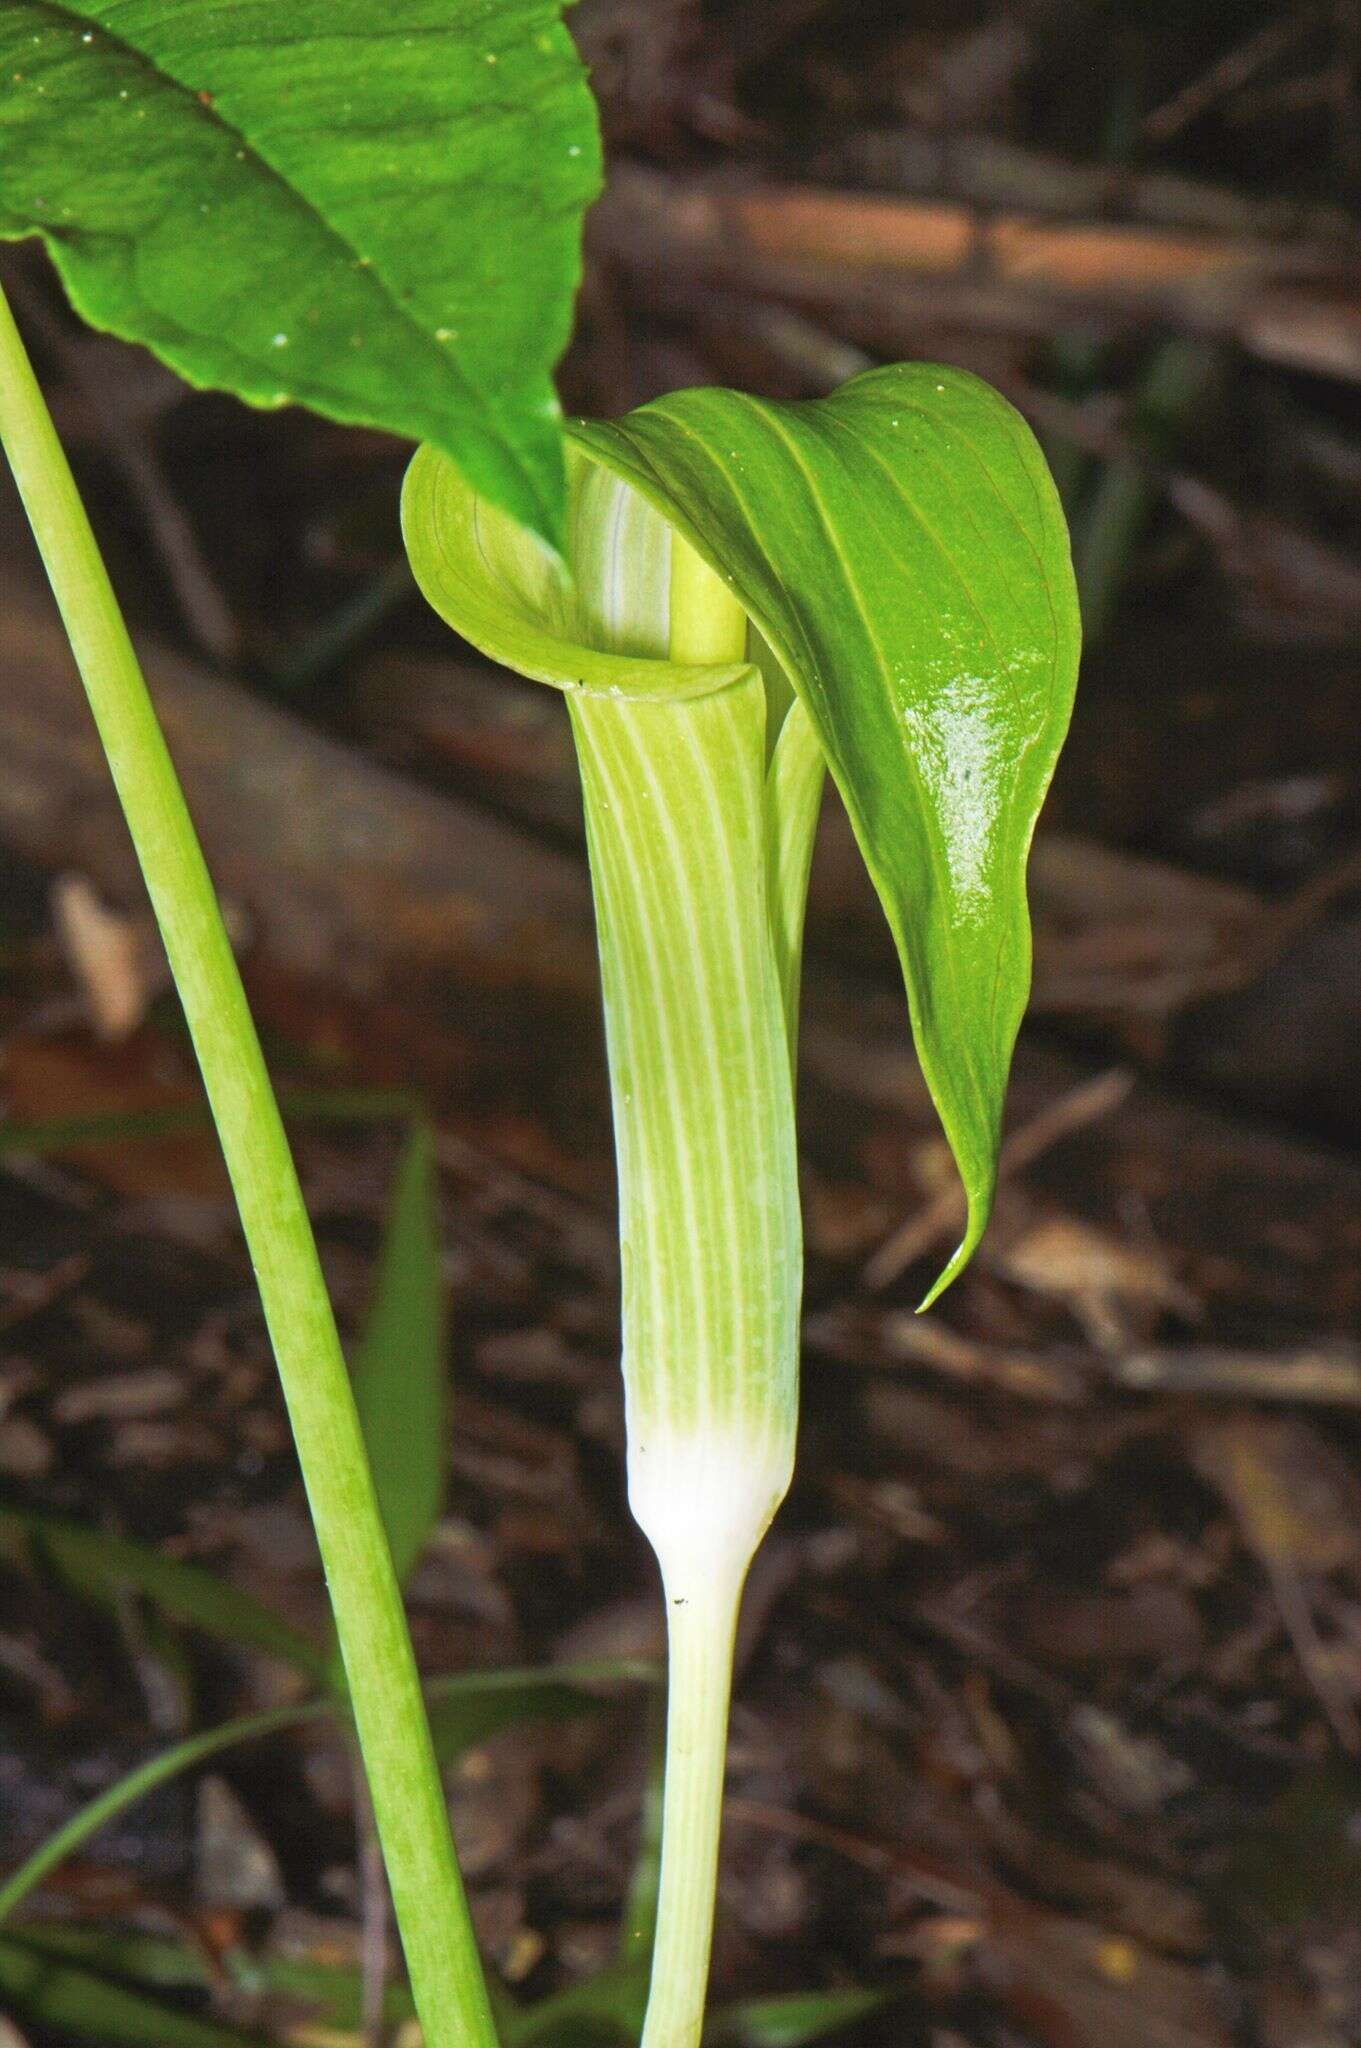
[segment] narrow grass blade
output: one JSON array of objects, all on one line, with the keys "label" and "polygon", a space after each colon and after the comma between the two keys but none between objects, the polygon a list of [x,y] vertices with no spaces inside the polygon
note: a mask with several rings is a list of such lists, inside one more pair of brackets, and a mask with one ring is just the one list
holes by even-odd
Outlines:
[{"label": "narrow grass blade", "polygon": [[657,1674],[650,1667],[623,1662],[468,1674],[439,1681],[428,1689],[427,1702],[437,1756],[446,1765],[506,1728],[528,1721],[566,1721],[600,1709],[603,1698],[592,1686],[639,1680],[656,1683]]},{"label": "narrow grass blade", "polygon": [[184,2013],[156,1998],[27,1946],[20,1940],[0,1937],[0,1995],[27,2024],[39,2026],[57,2035],[105,2044],[105,2048],[266,2048],[259,2037]]},{"label": "narrow grass blade", "polygon": [[319,1646],[261,1602],[205,1568],[166,1557],[148,1545],[63,1520],[37,1511],[0,1508],[0,1554],[23,1567],[43,1560],[80,1594],[103,1602],[128,1589],[152,1600],[168,1616],[225,1642],[280,1658],[315,1682],[325,1679],[328,1660]]},{"label": "narrow grass blade", "polygon": [[[431,1682],[426,1699],[437,1754],[442,1764],[454,1763],[466,1750],[517,1723],[535,1719],[566,1720],[600,1708],[601,1695],[590,1687],[656,1679],[649,1666],[615,1660],[543,1669],[463,1674]],[[343,1702],[325,1698],[233,1720],[180,1741],[146,1761],[97,1795],[33,1851],[0,1886],[0,1923],[7,1919],[53,1869],[97,1835],[113,1818],[163,1784],[224,1751],[343,1712]]]},{"label": "narrow grass blade", "polygon": [[447,1465],[446,1319],[439,1236],[437,1186],[432,1132],[420,1123],[410,1132],[397,1168],[373,1299],[351,1372],[361,1426],[398,1581],[404,1583],[430,1535],[443,1505]]},{"label": "narrow grass blade", "polygon": [[329,1703],[323,1702],[236,1719],[181,1741],[131,1771],[85,1805],[43,1843],[0,1886],[0,1923],[7,1919],[52,1870],[100,1832],[117,1815],[171,1779],[193,1769],[223,1751],[296,1727],[329,1711]]},{"label": "narrow grass blade", "polygon": [[705,2048],[801,2048],[839,2033],[893,2003],[893,1994],[877,1990],[852,1988],[833,1991],[795,1993],[745,2001],[719,2009],[711,2017],[704,2033]]},{"label": "narrow grass blade", "polygon": [[[0,1153],[42,1157],[71,1150],[158,1140],[163,1137],[214,1129],[207,1101],[197,1100],[144,1110],[111,1110],[15,1121],[0,1121]],[[286,1123],[322,1123],[406,1120],[420,1113],[415,1098],[401,1091],[338,1089],[285,1091],[280,1094],[280,1111]]]},{"label": "narrow grass blade", "polygon": [[[312,2008],[336,2029],[357,2029],[362,2021],[362,1972],[355,1966],[238,1947],[210,1958],[199,1943],[103,1926],[26,1921],[14,1937],[30,1950],[145,1991],[210,1991],[225,1979],[239,1994],[284,1996]],[[386,2024],[395,2028],[414,2015],[408,1987],[396,1981],[386,1986],[382,2013]]]}]

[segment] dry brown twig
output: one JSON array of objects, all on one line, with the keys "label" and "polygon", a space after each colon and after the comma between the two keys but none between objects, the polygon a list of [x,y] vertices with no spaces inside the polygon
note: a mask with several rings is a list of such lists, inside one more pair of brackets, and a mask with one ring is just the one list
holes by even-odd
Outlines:
[{"label": "dry brown twig", "polygon": [[1207,69],[1147,115],[1142,124],[1143,137],[1149,142],[1164,143],[1242,87],[1318,25],[1323,11],[1314,5],[1285,11],[1222,55]]},{"label": "dry brown twig", "polygon": [[735,184],[685,179],[624,162],[591,220],[594,249],[649,279],[670,269],[817,309],[835,306],[853,315],[857,298],[885,317],[929,288],[931,321],[963,316],[1006,331],[1047,331],[1057,305],[1122,322],[1162,320],[1192,332],[1222,336],[1266,360],[1354,381],[1361,380],[1361,254],[1353,240],[1315,245],[1165,226],[1045,217],[959,203],[762,181]]}]

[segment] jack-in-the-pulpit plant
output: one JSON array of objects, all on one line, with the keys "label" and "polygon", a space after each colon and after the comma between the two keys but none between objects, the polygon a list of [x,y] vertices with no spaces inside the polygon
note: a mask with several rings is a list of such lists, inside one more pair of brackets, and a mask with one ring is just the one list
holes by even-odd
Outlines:
[{"label": "jack-in-the-pulpit plant", "polygon": [[[734,1625],[748,1563],[788,1485],[795,1446],[801,1259],[793,1082],[804,897],[825,770],[836,782],[900,950],[917,1050],[968,1195],[968,1228],[930,1300],[973,1251],[991,1203],[1006,1074],[1030,976],[1024,861],[1072,703],[1079,626],[1063,518],[1038,448],[1017,413],[971,376],[923,365],[874,370],[818,403],[779,405],[720,391],[689,391],[564,437],[550,373],[568,333],[584,210],[599,183],[598,137],[590,93],[554,0],[6,0],[0,6],[0,239],[42,237],[78,311],[202,383],[423,439],[404,494],[406,544],[425,593],[456,629],[505,664],[565,691],[580,760],[600,941],[619,1168],[630,1499],[662,1565],[671,1645],[663,1854],[645,2048],[696,2048],[704,2018]],[[0,297],[0,432],[64,617],[163,934],[238,1198],[313,1512],[344,1662],[327,1675],[359,1738],[426,2048],[495,2048],[498,2028],[474,1941],[380,1497],[288,1147],[205,863],[111,586],[16,327]],[[378,1462],[391,1494],[391,1439]]]},{"label": "jack-in-the-pulpit plant", "polygon": [[580,765],[598,928],[618,1157],[629,1500],[661,1563],[671,1648],[661,1890],[644,2048],[694,2048],[701,2034],[714,1898],[732,1652],[738,1605],[750,1560],[787,1488],[795,1450],[802,1261],[794,1113],[795,1041],[804,901],[825,769],[830,767],[898,943],[918,1054],[968,1194],[968,1228],[928,1301],[957,1274],[978,1241],[991,1205],[1006,1077],[1030,978],[1025,857],[1070,713],[1080,634],[1063,514],[1036,443],[1015,411],[975,377],[929,364],[867,372],[824,400],[790,406],[714,389],[683,392],[614,422],[569,430],[567,558],[476,493],[443,453],[422,448],[409,471],[403,506],[408,553],[427,598],[457,631],[505,665],[564,691]]}]

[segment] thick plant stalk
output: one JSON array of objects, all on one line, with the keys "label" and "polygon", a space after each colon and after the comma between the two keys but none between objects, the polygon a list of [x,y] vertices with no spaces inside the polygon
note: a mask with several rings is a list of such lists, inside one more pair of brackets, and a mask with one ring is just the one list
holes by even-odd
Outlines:
[{"label": "thick plant stalk", "polygon": [[[749,1562],[787,1486],[794,1456],[801,1252],[789,1045],[766,895],[764,686],[753,669],[726,686],[684,703],[569,696],[581,767],[598,919],[618,1157],[624,1282],[623,1339],[631,1507],[660,1559],[671,1649],[657,1933],[643,2048],[692,2048],[700,2039],[712,1928],[733,1643],[738,1606]],[[746,616],[721,580],[676,536],[672,536],[670,660],[683,666],[742,662]]]},{"label": "thick plant stalk", "polygon": [[328,1583],[355,1718],[415,1997],[428,2048],[495,2048],[496,2036],[455,1857],[416,1666],[339,1340],[287,1141],[205,863],[137,661],[76,488],[8,307],[0,297],[0,432],[70,638],[170,960],[234,1188],[283,1385]]}]

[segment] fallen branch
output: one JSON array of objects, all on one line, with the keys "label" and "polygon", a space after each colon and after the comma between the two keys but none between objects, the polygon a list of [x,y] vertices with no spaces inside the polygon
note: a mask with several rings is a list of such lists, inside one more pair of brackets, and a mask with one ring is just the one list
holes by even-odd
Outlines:
[{"label": "fallen branch", "polygon": [[[1311,244],[1153,224],[1053,218],[977,207],[966,203],[766,182],[732,185],[677,178],[632,164],[619,166],[591,221],[594,246],[613,260],[646,275],[677,270],[815,308],[839,305],[861,327],[867,310],[938,326],[960,318],[1022,333],[1052,330],[1056,305],[1123,322],[1157,320],[1229,340],[1264,359],[1353,381],[1361,379],[1361,252],[1352,244]],[[912,294],[929,295],[913,309]]]},{"label": "fallen branch", "polygon": [[[541,995],[593,1013],[597,998],[587,882],[582,867],[476,808],[429,792],[189,663],[149,644],[143,648],[152,689],[220,892],[246,909],[261,959],[299,979],[364,999],[424,983],[433,997]],[[83,873],[105,893],[141,907],[141,893],[129,842],[54,611],[44,597],[10,585],[0,631],[5,683],[0,706],[0,840],[40,866]]]}]

